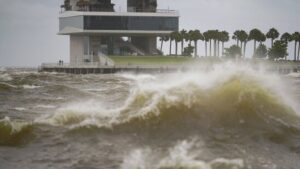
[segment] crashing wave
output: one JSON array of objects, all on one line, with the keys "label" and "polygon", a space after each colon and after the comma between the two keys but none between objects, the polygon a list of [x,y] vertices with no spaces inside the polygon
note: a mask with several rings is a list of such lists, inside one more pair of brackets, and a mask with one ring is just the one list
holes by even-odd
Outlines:
[{"label": "crashing wave", "polygon": [[0,81],[0,91],[9,91],[13,89],[16,89],[18,87],[4,82],[2,84]]},{"label": "crashing wave", "polygon": [[0,83],[2,81],[3,82],[7,82],[12,80],[13,79],[9,74],[3,73],[5,74],[0,74]]},{"label": "crashing wave", "polygon": [[11,121],[9,117],[5,117],[4,119],[0,120],[0,145],[17,145],[22,144],[25,140],[26,142],[26,138],[32,134],[33,126],[33,124],[31,123],[15,121]]},{"label": "crashing wave", "polygon": [[247,125],[264,128],[267,124],[272,123],[289,126],[293,120],[295,125],[300,121],[296,113],[298,105],[285,93],[280,85],[280,79],[276,76],[256,71],[246,66],[228,65],[218,65],[211,71],[207,72],[179,73],[167,76],[151,78],[147,77],[147,84],[144,78],[137,77],[136,84],[122,107],[114,109],[106,109],[97,102],[87,102],[77,103],[59,109],[51,116],[42,121],[55,125],[65,125],[73,128],[94,126],[98,127],[113,128],[128,126],[132,126],[133,128],[147,126],[158,126],[164,124],[170,124],[169,126],[175,126],[171,124],[203,125],[205,124],[212,125],[224,125],[226,126]]}]

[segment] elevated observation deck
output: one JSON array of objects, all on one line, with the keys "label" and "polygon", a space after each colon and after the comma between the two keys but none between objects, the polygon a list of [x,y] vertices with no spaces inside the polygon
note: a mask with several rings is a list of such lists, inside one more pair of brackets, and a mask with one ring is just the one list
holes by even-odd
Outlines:
[{"label": "elevated observation deck", "polygon": [[61,13],[59,17],[60,25],[59,33],[57,33],[61,35],[80,34],[108,34],[131,35],[145,35],[149,34],[162,35],[169,34],[174,31],[178,31],[179,27],[179,12],[174,10],[159,10],[156,12],[105,12],[83,11],[66,11]]}]

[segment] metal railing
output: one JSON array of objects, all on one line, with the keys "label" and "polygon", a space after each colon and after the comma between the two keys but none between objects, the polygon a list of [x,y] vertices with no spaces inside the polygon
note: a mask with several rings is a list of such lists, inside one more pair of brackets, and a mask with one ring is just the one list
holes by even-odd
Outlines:
[{"label": "metal railing", "polygon": [[[139,13],[155,13],[170,14],[179,14],[179,11],[178,10],[162,9],[156,9],[156,11],[152,12],[149,11],[145,12],[135,11],[137,10],[133,11],[129,11],[126,9],[121,8],[111,13],[119,12],[126,13],[126,12]],[[62,9],[59,11],[59,15],[60,14],[70,11],[85,12],[108,12],[106,11],[98,11],[82,10],[68,10]]]}]

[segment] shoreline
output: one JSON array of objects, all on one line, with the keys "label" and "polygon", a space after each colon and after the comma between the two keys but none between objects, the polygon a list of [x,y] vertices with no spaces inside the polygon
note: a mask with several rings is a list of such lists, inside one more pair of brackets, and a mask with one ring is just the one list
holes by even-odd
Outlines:
[{"label": "shoreline", "polygon": [[40,67],[38,69],[39,72],[52,72],[74,74],[111,74],[127,72],[136,73],[136,74],[143,73],[157,74],[162,73],[170,73],[177,72],[181,71],[181,72],[197,70],[209,70],[213,67],[211,66],[222,63],[231,62],[241,64],[250,65],[256,69],[264,69],[268,71],[276,72],[280,74],[288,74],[294,72],[300,72],[300,62],[288,61],[276,61],[254,60],[209,60],[196,60],[196,58],[194,63],[190,62],[183,63],[179,64],[136,64],[120,65],[108,66],[86,65],[68,65],[48,64],[44,64]]}]

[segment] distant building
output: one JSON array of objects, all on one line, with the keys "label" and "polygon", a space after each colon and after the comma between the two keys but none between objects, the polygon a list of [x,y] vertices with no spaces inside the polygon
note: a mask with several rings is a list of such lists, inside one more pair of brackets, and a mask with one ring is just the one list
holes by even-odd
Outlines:
[{"label": "distant building", "polygon": [[87,63],[99,63],[101,59],[101,56],[110,55],[156,55],[162,53],[157,48],[157,36],[167,35],[174,31],[178,31],[179,19],[178,12],[169,10],[161,10],[157,9],[157,0],[127,0],[127,12],[114,12],[114,5],[110,0],[65,0],[63,5],[61,6],[62,11],[59,17],[60,24],[59,29],[59,35],[70,35],[70,64],[75,65]]}]

